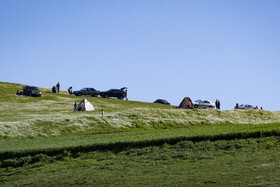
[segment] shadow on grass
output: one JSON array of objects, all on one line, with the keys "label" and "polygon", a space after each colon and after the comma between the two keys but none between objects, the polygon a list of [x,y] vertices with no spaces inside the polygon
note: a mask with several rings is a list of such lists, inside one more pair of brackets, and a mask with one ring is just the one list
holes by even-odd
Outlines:
[{"label": "shadow on grass", "polygon": [[194,142],[207,141],[230,140],[241,139],[256,138],[260,138],[274,136],[280,136],[280,131],[273,130],[271,131],[265,131],[245,132],[231,133],[215,135],[207,135],[188,137],[183,136],[179,137],[148,140],[138,141],[117,142],[109,143],[103,143],[88,145],[82,145],[70,147],[57,148],[41,149],[31,150],[13,151],[9,151],[0,153],[1,161],[8,159],[24,157],[29,156],[34,156],[40,154],[44,154],[50,156],[62,155],[65,151],[70,152],[73,154],[81,152],[81,153],[85,153],[93,151],[111,151],[117,153],[129,148],[141,148],[151,146],[160,146],[167,143],[172,145],[182,141],[190,141]]}]

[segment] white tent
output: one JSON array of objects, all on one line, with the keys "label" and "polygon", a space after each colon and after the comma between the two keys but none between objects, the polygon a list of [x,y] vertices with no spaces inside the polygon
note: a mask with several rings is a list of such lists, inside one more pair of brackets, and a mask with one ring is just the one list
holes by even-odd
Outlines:
[{"label": "white tent", "polygon": [[93,106],[87,99],[83,99],[80,103],[77,108],[78,111],[94,111],[95,110]]}]

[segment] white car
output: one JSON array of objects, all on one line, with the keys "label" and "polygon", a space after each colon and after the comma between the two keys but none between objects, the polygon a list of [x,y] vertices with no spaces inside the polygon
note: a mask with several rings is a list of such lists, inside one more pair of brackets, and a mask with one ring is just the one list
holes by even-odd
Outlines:
[{"label": "white car", "polygon": [[199,108],[203,109],[210,108],[215,108],[215,104],[212,103],[208,100],[197,100],[194,102],[193,103],[194,108]]}]

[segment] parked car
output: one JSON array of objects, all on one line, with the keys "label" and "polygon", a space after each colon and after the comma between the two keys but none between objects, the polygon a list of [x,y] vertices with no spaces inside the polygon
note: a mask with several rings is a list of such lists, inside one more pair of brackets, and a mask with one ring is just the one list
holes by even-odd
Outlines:
[{"label": "parked car", "polygon": [[123,89],[111,89],[107,91],[104,91],[100,92],[100,96],[104,98],[113,97],[117,98],[118,99],[122,99],[126,98],[127,94],[127,93],[126,89],[122,88]]},{"label": "parked car", "polygon": [[153,102],[156,103],[157,103],[170,105],[171,104],[167,101],[163,99],[157,99],[157,100]]},{"label": "parked car", "polygon": [[194,108],[203,108],[201,109],[210,108],[215,108],[215,104],[210,102],[209,100],[197,100],[194,102],[193,103]]},{"label": "parked car", "polygon": [[34,86],[25,86],[23,89],[23,95],[29,96],[40,97],[42,94],[38,88]]},{"label": "parked car", "polygon": [[239,109],[250,110],[250,109],[254,109],[256,108],[251,105],[247,104],[241,104],[240,106],[239,104]]},{"label": "parked car", "polygon": [[93,88],[83,88],[80,90],[72,92],[77,96],[86,95],[91,95],[93,97],[97,97],[100,93],[101,92]]}]

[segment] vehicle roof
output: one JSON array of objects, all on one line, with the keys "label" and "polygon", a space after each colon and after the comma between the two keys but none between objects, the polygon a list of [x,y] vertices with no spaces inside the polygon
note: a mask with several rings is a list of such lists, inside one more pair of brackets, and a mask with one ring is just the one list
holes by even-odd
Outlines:
[{"label": "vehicle roof", "polygon": [[209,101],[210,103],[210,100],[204,99],[196,99],[198,100],[194,100],[196,101],[200,100],[201,101]]},{"label": "vehicle roof", "polygon": [[167,100],[163,99],[158,99],[155,101],[166,101],[167,103]]},{"label": "vehicle roof", "polygon": [[27,87],[33,88],[37,88],[39,87],[33,86],[24,86]]},{"label": "vehicle roof", "polygon": [[110,89],[106,91],[116,90],[121,91],[120,89],[119,89]]}]

